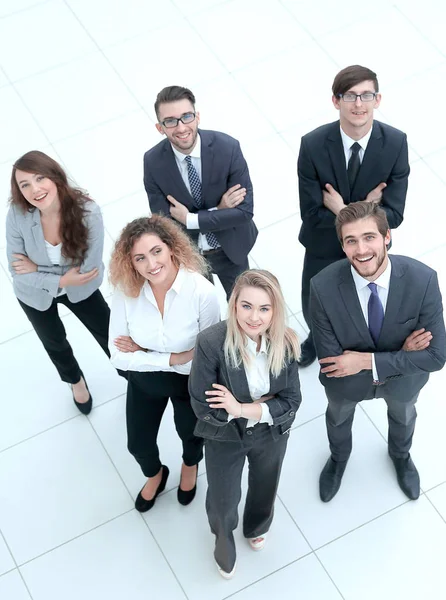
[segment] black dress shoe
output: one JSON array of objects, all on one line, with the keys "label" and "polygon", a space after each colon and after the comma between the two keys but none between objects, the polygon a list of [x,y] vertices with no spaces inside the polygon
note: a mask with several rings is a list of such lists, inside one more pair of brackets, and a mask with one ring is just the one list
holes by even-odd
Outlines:
[{"label": "black dress shoe", "polygon": [[[187,491],[182,490],[180,486],[178,487],[177,498],[179,503],[185,506],[191,503],[194,498],[196,493],[198,473],[198,463],[196,466],[197,468],[196,481],[195,485],[191,490]],[[180,484],[181,486],[181,481]]]},{"label": "black dress shoe", "polygon": [[[73,396],[73,400],[75,404],[78,409],[82,414],[87,415],[91,412],[92,408],[92,397],[85,379],[82,374],[82,379],[83,379],[86,386],[87,390],[89,393],[89,398],[87,402],[83,403],[77,402],[72,391]],[[72,384],[69,384],[71,388],[72,390]]]},{"label": "black dress shoe", "polygon": [[148,500],[144,499],[140,491],[135,501],[135,508],[140,512],[146,512],[152,508],[158,495],[164,491],[167,481],[169,475],[169,471],[168,466],[162,465],[162,477],[159,485],[155,494],[152,499]]},{"label": "black dress shoe", "polygon": [[335,461],[330,456],[321,473],[319,483],[320,497],[323,502],[329,502],[337,493],[340,487],[342,479],[348,460],[342,461]]},{"label": "black dress shoe", "polygon": [[311,339],[307,338],[301,347],[301,353],[300,357],[298,361],[298,366],[302,368],[306,367],[312,364],[316,359],[316,351],[313,343]]},{"label": "black dress shoe", "polygon": [[408,458],[399,458],[391,456],[391,458],[394,464],[397,476],[398,483],[401,489],[408,498],[412,500],[418,499],[420,492],[420,480],[418,472],[409,454]]}]

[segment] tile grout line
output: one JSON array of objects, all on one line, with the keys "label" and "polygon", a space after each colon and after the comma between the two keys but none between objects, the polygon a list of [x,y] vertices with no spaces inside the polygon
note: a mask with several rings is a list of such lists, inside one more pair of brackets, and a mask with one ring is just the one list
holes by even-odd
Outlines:
[{"label": "tile grout line", "polygon": [[433,48],[444,58],[446,58],[446,54],[428,37],[424,33],[404,12],[404,8],[402,11],[396,4],[392,7],[399,13],[404,20],[411,25],[416,32]]},{"label": "tile grout line", "polygon": [[2,539],[14,563],[15,567],[5,572],[0,575],[0,579],[5,575],[12,572],[17,571],[27,591],[31,600],[33,600],[33,597],[26,582],[18,564],[6,539],[1,529],[0,530],[0,541]]}]

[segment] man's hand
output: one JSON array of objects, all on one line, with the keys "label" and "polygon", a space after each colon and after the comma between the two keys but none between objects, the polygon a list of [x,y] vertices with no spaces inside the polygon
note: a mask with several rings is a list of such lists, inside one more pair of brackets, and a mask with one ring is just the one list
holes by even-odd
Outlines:
[{"label": "man's hand", "polygon": [[423,328],[411,333],[406,339],[403,345],[402,350],[409,351],[416,351],[425,350],[429,346],[433,336],[430,331],[427,331]]},{"label": "man's hand", "polygon": [[18,274],[26,274],[38,271],[37,270],[37,265],[32,261],[25,255],[19,253],[11,255],[17,259],[11,263],[17,275]]},{"label": "man's hand", "polygon": [[238,184],[226,190],[228,191],[222,196],[219,204],[217,205],[217,209],[222,210],[220,209],[234,208],[240,204],[244,199],[246,195],[246,189],[242,188],[240,184]]},{"label": "man's hand", "polygon": [[334,377],[338,378],[356,374],[363,370],[372,370],[372,354],[368,353],[349,351],[344,351],[343,355],[333,357],[329,357],[319,360],[320,365],[329,365],[322,368],[321,372],[325,374],[328,378]]},{"label": "man's hand", "polygon": [[387,187],[387,183],[381,182],[377,187],[370,191],[365,199],[365,201],[369,202],[373,202],[377,204],[381,201],[382,197],[382,191]]},{"label": "man's hand", "polygon": [[326,189],[322,191],[323,195],[323,202],[324,206],[336,215],[340,212],[341,209],[345,207],[345,205],[342,197],[328,182],[325,186]]},{"label": "man's hand", "polygon": [[168,194],[167,199],[171,204],[170,211],[170,215],[176,220],[186,226],[187,220],[187,215],[190,213],[186,206],[177,201],[173,196],[169,195]]}]

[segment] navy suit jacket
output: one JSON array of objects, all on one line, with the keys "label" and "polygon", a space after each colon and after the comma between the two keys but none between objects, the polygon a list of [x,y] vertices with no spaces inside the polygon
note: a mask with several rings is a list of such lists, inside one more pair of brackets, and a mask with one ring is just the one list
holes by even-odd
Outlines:
[{"label": "navy suit jacket", "polygon": [[[166,197],[170,194],[178,201],[186,206],[191,213],[198,213],[199,230],[185,230],[197,242],[199,233],[213,232],[226,255],[234,264],[242,264],[255,243],[258,231],[253,221],[253,190],[247,164],[244,158],[238,141],[226,134],[214,131],[198,130],[201,138],[202,188],[203,207],[198,210],[181,177],[170,142],[166,138],[144,154],[144,183],[152,213],[159,213],[169,216],[170,204]],[[246,189],[246,197],[236,208],[208,211],[218,205],[223,195],[228,189],[238,183]]]},{"label": "navy suit jacket", "polygon": [[[446,337],[441,294],[439,289],[437,275],[433,269],[414,259],[402,256],[390,255],[392,267],[389,291],[383,325],[377,345],[373,342],[362,311],[352,275],[349,261],[345,259],[332,264],[312,278],[310,301],[314,341],[319,359],[340,355],[346,350],[375,353],[375,363],[380,382],[384,383],[386,392],[404,401],[418,393],[428,380],[430,372],[440,370],[446,362]],[[319,377],[327,392],[357,401],[372,397],[368,394],[372,388],[372,370],[366,370],[354,375],[338,378],[329,378],[321,372]],[[419,351],[406,351],[401,349],[409,334],[421,328],[431,332],[433,337],[427,349]]]},{"label": "navy suit jacket", "polygon": [[374,120],[372,131],[355,184],[351,192],[349,186],[339,121],[322,126],[303,136],[298,161],[299,195],[302,224],[299,236],[299,240],[310,253],[321,258],[341,258],[345,256],[336,235],[335,226],[335,215],[323,205],[322,193],[327,183],[331,184],[347,204],[365,199],[369,192],[383,181],[388,185],[383,191],[381,206],[385,211],[391,229],[397,228],[403,220],[409,173],[407,138],[404,133],[390,126]]}]

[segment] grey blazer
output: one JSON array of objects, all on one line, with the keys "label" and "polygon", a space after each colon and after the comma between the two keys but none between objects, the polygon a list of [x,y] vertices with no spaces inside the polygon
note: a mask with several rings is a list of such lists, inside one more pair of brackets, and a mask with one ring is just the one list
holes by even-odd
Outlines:
[{"label": "grey blazer", "polygon": [[[195,429],[195,436],[223,441],[239,441],[246,429],[247,419],[240,418],[227,421],[228,413],[223,409],[210,408],[204,392],[212,389],[212,383],[218,383],[227,387],[239,402],[248,403],[253,401],[250,395],[245,370],[231,368],[226,363],[223,348],[227,328],[226,320],[206,329],[198,335],[189,380],[189,390],[193,409],[198,419]],[[289,431],[301,402],[301,396],[297,362],[292,360],[281,372],[277,378],[270,375],[270,389],[267,395],[275,395],[272,399],[266,401],[274,424],[270,429],[274,440]]]},{"label": "grey blazer", "polygon": [[[386,386],[386,393],[395,395],[403,400],[411,397],[418,393],[428,380],[429,373],[442,369],[446,360],[446,338],[441,295],[436,272],[419,261],[404,256],[390,255],[392,268],[388,298],[382,330],[376,347],[371,337],[360,305],[348,260],[344,259],[327,267],[311,280],[310,306],[312,319],[312,327],[318,358],[341,355],[344,350],[375,353],[375,363],[380,381]],[[321,372],[319,379],[328,392],[356,401],[366,399],[372,387],[372,373],[369,369],[355,375],[339,378],[329,378]],[[409,333],[424,327],[432,333],[433,338],[427,350],[409,352],[401,349]]]},{"label": "grey blazer", "polygon": [[[22,212],[20,208],[15,205],[11,205],[7,214],[6,227],[7,255],[10,272],[13,278],[14,291],[18,299],[27,305],[41,311],[47,310],[58,293],[60,277],[76,264],[62,257],[61,265],[54,265],[50,262],[46,249],[39,210]],[[84,300],[97,290],[102,283],[104,272],[104,266],[102,259],[104,236],[104,231],[102,217],[99,206],[93,201],[88,201],[86,205],[87,213],[85,219],[88,230],[88,249],[84,260],[80,266],[80,273],[90,272],[93,268],[99,268],[99,273],[97,277],[85,285],[66,287],[66,292],[69,300],[74,303]],[[11,255],[15,253],[24,254],[38,266],[38,270],[32,273],[24,274],[16,274],[11,264],[16,259]]]}]

